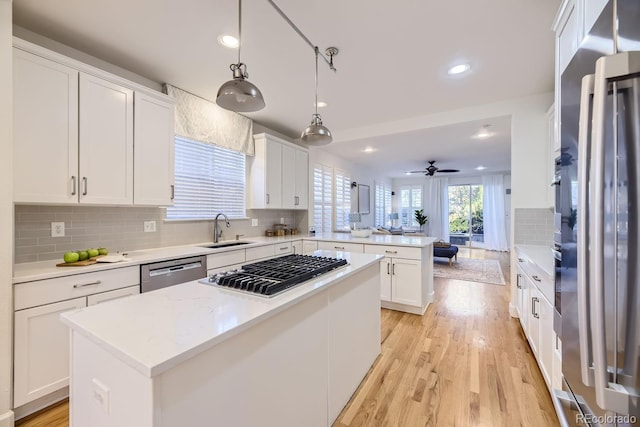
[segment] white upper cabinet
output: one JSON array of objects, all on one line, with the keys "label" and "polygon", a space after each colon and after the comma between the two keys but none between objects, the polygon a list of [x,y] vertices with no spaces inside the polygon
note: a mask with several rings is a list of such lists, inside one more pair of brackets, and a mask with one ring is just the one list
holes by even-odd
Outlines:
[{"label": "white upper cabinet", "polygon": [[139,205],[162,206],[171,205],[174,191],[174,153],[175,149],[174,136],[174,103],[168,98],[162,98],[137,91],[134,95],[134,204]]},{"label": "white upper cabinet", "polygon": [[607,4],[609,0],[582,0],[580,4],[582,8],[583,26],[582,32],[584,36],[589,33],[595,22],[604,8]]},{"label": "white upper cabinet", "polygon": [[302,149],[292,147],[287,145],[282,145],[282,207],[286,209],[307,209],[308,205],[308,152]]},{"label": "white upper cabinet", "polygon": [[[167,96],[30,43],[14,38],[13,61],[13,172],[14,202],[41,204],[143,205],[164,206],[171,204],[174,176],[173,101]],[[134,93],[137,101],[134,113]]]},{"label": "white upper cabinet", "polygon": [[13,178],[14,201],[18,203],[77,203],[78,165],[78,71],[71,68],[18,49],[13,49]]},{"label": "white upper cabinet", "polygon": [[259,134],[254,136],[255,142],[255,156],[249,158],[247,168],[249,177],[248,204],[248,209],[308,209],[308,155],[307,151],[290,143],[267,134]]},{"label": "white upper cabinet", "polygon": [[133,91],[100,78],[80,73],[80,170],[80,202],[92,204],[115,204],[124,205],[133,203]]}]

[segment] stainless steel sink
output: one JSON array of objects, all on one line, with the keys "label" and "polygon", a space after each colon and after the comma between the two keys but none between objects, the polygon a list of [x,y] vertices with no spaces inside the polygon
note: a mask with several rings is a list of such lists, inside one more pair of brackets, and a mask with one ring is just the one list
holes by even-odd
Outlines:
[{"label": "stainless steel sink", "polygon": [[206,245],[201,245],[201,247],[214,249],[221,248],[237,246],[250,244],[254,242],[242,241],[234,241],[232,242],[224,242]]}]

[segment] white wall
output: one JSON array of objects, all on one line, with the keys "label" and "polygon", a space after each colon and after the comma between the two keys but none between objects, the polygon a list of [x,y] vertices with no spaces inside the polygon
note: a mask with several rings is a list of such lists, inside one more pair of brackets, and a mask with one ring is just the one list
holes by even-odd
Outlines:
[{"label": "white wall", "polygon": [[0,195],[0,427],[6,427],[13,426],[13,417],[11,397],[12,371],[12,302],[13,232],[12,175],[12,0],[0,0],[0,95],[0,150],[1,154],[0,159]]}]

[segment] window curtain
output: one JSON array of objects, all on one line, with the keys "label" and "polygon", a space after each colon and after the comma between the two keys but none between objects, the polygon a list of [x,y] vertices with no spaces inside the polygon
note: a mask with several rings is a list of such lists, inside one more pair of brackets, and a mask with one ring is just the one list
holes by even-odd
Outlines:
[{"label": "window curtain", "polygon": [[435,178],[431,177],[426,180],[424,188],[423,208],[425,213],[428,217],[428,235],[445,241],[449,241],[448,208],[448,178]]},{"label": "window curtain", "polygon": [[505,208],[504,196],[505,192],[504,185],[504,179],[502,175],[487,175],[482,178],[483,188],[483,212],[484,234],[484,245],[486,249],[500,251],[508,251],[508,244],[506,234],[505,217],[504,206]]},{"label": "window curtain", "polygon": [[255,146],[253,138],[253,123],[251,119],[234,112],[218,107],[215,103],[165,83],[163,91],[176,100],[175,113],[175,134],[191,140],[210,144],[236,151],[253,156],[255,152]]}]

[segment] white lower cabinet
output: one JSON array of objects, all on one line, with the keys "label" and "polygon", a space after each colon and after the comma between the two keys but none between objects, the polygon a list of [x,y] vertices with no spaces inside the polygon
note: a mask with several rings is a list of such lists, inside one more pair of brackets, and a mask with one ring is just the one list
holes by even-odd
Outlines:
[{"label": "white lower cabinet", "polygon": [[316,241],[312,241],[304,240],[303,243],[303,254],[313,254],[317,249],[318,251],[318,242]]},{"label": "white lower cabinet", "polygon": [[384,255],[385,257],[380,262],[380,295],[382,307],[417,314],[423,314],[428,304],[433,301],[433,252],[431,246],[421,247],[414,247],[364,244],[364,253]]},{"label": "white lower cabinet", "polygon": [[86,298],[82,297],[66,301],[40,306],[19,311],[15,313],[14,372],[14,406],[17,407],[44,396],[68,385],[69,377],[69,329],[60,321],[59,317],[62,313],[87,306]]},{"label": "white lower cabinet", "polygon": [[355,243],[344,242],[326,241],[318,241],[317,249],[320,250],[343,251],[348,252],[363,253],[364,251],[363,244]]},{"label": "white lower cabinet", "polygon": [[60,314],[72,310],[139,293],[139,283],[140,275],[138,265],[104,271],[73,275],[19,284],[14,285],[14,382],[14,407],[17,408],[39,399],[43,400],[39,407],[22,411],[24,415],[56,401],[48,395],[69,386],[69,328],[60,321]]},{"label": "white lower cabinet", "polygon": [[301,240],[297,241],[295,241],[291,242],[292,249],[292,253],[295,254],[303,254],[303,244]]},{"label": "white lower cabinet", "polygon": [[421,268],[420,261],[403,259],[390,258],[386,258],[381,261],[381,300],[388,301],[415,306],[420,306],[421,302],[421,288],[415,284],[416,278],[421,277]]},{"label": "white lower cabinet", "polygon": [[540,269],[525,258],[517,257],[516,306],[521,325],[540,368],[541,372],[548,387],[552,388],[554,365],[554,355],[556,351],[556,335],[553,329],[553,319],[554,309],[552,304],[542,290],[551,285],[548,281],[552,281],[552,277],[543,277]]}]

